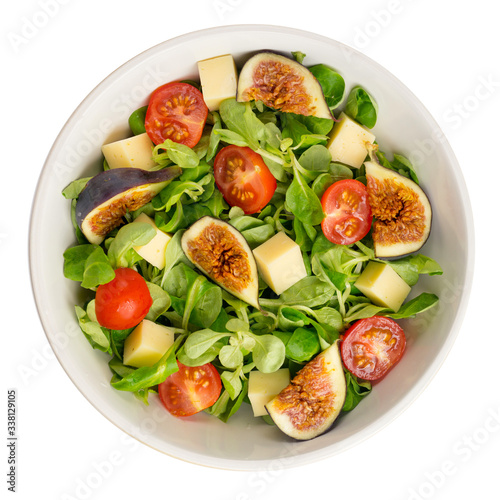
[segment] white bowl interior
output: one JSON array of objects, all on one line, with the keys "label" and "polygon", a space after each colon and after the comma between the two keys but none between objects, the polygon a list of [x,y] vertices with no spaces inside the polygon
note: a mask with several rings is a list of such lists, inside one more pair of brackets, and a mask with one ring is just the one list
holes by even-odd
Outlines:
[{"label": "white bowl interior", "polygon": [[[278,27],[244,25],[215,28],[178,37],[147,50],[116,70],[90,93],[70,118],[54,143],[41,174],[33,206],[30,234],[30,263],[33,289],[40,317],[47,336],[61,364],[77,387],[102,414],[124,431],[166,454],[201,465],[244,470],[267,467],[272,460],[280,460],[281,465],[301,465],[338,453],[358,443],[390,422],[417,397],[440,367],[458,333],[468,296],[472,273],[473,233],[469,200],[458,164],[438,125],[411,92],[378,64],[353,49],[326,38],[298,30]],[[129,135],[127,121],[129,113],[147,102],[150,91],[171,80],[197,77],[196,61],[217,55],[231,53],[241,62],[249,53],[264,49],[288,52],[298,50],[307,54],[306,64],[324,63],[336,68],[344,77],[348,88],[360,83],[377,99],[380,117],[374,130],[382,151],[403,153],[412,160],[433,207],[434,221],[431,236],[421,252],[436,259],[444,269],[443,277],[422,278],[413,293],[430,290],[442,298],[438,307],[405,323],[409,346],[402,361],[355,410],[340,418],[331,432],[307,442],[296,442],[288,439],[277,429],[253,418],[249,408],[245,408],[227,424],[204,414],[183,420],[170,416],[153,396],[148,408],[131,395],[111,389],[107,356],[93,350],[80,332],[74,314],[74,305],[79,302],[80,286],[64,278],[62,271],[62,255],[65,249],[75,244],[69,213],[69,202],[62,197],[61,190],[74,179],[97,173],[101,156],[100,145]]]}]

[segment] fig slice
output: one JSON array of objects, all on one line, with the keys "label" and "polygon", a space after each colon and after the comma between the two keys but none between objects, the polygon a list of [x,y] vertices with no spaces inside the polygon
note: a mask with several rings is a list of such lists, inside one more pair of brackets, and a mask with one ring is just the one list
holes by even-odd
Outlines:
[{"label": "fig slice", "polygon": [[426,195],[416,182],[392,170],[387,168],[372,160],[365,162],[368,196],[374,219],[373,228],[373,237],[375,257],[389,259],[403,256],[419,250],[427,240],[430,233],[432,218],[432,211],[430,203]]},{"label": "fig slice", "polygon": [[181,237],[181,246],[186,256],[198,269],[220,286],[236,297],[256,308],[260,308],[258,300],[258,273],[256,263],[252,252],[247,242],[240,232],[228,223],[219,219],[209,216],[204,216],[189,227]]},{"label": "fig slice", "polygon": [[91,178],[80,194],[76,203],[75,212],[76,222],[89,242],[95,244],[100,244],[111,230],[120,225],[126,212],[136,210],[147,203],[163,189],[168,185],[170,181],[181,174],[181,167],[174,166],[156,171],[149,171],[132,168],[118,168],[104,171]]},{"label": "fig slice", "polygon": [[237,100],[241,102],[256,100],[260,100],[267,106],[276,110],[309,116],[332,119],[332,115],[324,97],[321,86],[316,78],[306,67],[290,58],[271,52],[260,52],[249,59],[244,65],[239,75],[237,93]]},{"label": "fig slice", "polygon": [[266,405],[266,409],[274,422],[282,432],[297,440],[308,440],[316,437],[329,430],[339,415],[344,405],[347,390],[346,381],[339,348],[339,339],[305,365],[291,381],[289,385],[284,389]]}]

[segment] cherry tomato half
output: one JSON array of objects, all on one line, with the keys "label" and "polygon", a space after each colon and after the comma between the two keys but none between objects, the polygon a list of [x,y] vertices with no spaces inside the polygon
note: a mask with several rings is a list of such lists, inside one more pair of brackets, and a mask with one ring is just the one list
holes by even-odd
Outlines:
[{"label": "cherry tomato half", "polygon": [[158,385],[158,393],[161,401],[167,410],[173,415],[179,417],[183,417],[190,416],[203,410],[213,405],[219,398],[222,386],[220,375],[214,366],[210,363],[195,367],[188,367],[177,361],[180,370],[171,375],[163,382]]},{"label": "cherry tomato half", "polygon": [[341,354],[344,365],[353,375],[366,380],[376,380],[383,377],[391,368],[399,362],[405,350],[406,341],[403,329],[392,319],[380,316],[373,317],[359,320],[347,330],[341,344]]},{"label": "cherry tomato half", "polygon": [[155,145],[161,144],[167,139],[192,147],[196,145],[201,137],[208,113],[208,109],[204,101],[202,93],[192,85],[180,82],[171,82],[158,88],[152,93],[145,118],[145,128],[148,135]]},{"label": "cherry tomato half", "polygon": [[336,182],[329,187],[322,196],[321,203],[326,216],[323,220],[321,226],[324,234],[332,243],[347,245],[360,240],[369,232],[372,222],[372,214],[368,199],[368,193],[364,184],[359,181],[352,179],[345,179]]},{"label": "cherry tomato half", "polygon": [[277,184],[275,179],[264,162],[261,156],[248,147],[230,145],[221,149],[215,158],[214,167],[215,182],[229,205],[241,207],[246,214],[252,214],[258,212],[268,204],[276,189]]},{"label": "cherry tomato half", "polygon": [[115,270],[115,278],[108,283],[99,286],[96,291],[95,308],[97,319],[100,325],[106,328],[117,330],[122,330],[134,327],[142,321],[147,314],[153,302],[145,280],[139,273],[132,269],[128,268],[119,268]]}]

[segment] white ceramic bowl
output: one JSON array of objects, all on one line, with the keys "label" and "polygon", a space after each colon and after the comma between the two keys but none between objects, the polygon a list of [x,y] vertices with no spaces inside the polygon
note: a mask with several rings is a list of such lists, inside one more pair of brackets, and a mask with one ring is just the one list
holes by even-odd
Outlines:
[{"label": "white ceramic bowl", "polygon": [[[167,41],[140,54],[113,72],[87,96],[69,119],[54,143],[41,174],[33,206],[30,234],[30,260],[32,283],[41,322],[59,361],[76,386],[99,411],[122,430],[161,452],[193,463],[229,469],[248,470],[269,467],[275,460],[282,467],[306,464],[341,452],[373,434],[391,421],[415,400],[439,369],[458,334],[471,283],[473,255],[472,217],[467,193],[459,166],[438,125],[412,93],[390,73],[361,53],[325,37],[294,29],[270,26],[241,25],[220,27],[192,33]],[[442,297],[438,307],[405,323],[408,340],[407,352],[401,362],[356,409],[340,419],[331,431],[311,441],[294,442],[274,427],[252,417],[250,408],[244,409],[226,424],[204,414],[183,420],[170,416],[153,396],[149,408],[129,394],[111,389],[107,355],[92,350],[76,324],[73,307],[79,300],[79,286],[62,276],[63,251],[75,243],[70,218],[69,203],[60,193],[71,180],[98,172],[101,144],[129,136],[127,121],[130,112],[146,103],[150,92],[163,83],[176,79],[197,78],[197,60],[231,52],[239,63],[251,52],[263,49],[289,52],[298,50],[307,54],[306,64],[325,63],[335,68],[344,76],[348,90],[353,84],[362,84],[378,100],[379,118],[374,131],[383,151],[403,153],[412,160],[433,207],[434,221],[431,237],[421,252],[434,257],[445,268],[443,277],[422,278],[414,292],[429,291]]]}]

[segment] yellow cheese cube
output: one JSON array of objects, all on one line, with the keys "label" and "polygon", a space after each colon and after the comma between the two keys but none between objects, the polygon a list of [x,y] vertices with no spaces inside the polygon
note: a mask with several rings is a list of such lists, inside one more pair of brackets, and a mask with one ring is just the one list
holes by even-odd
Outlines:
[{"label": "yellow cheese cube", "polygon": [[198,67],[203,96],[206,104],[210,111],[218,110],[222,100],[236,96],[237,84],[238,77],[235,63],[231,55],[223,55],[198,62]]},{"label": "yellow cheese cube", "polygon": [[356,288],[357,288],[376,305],[389,308],[396,312],[399,310],[402,304],[410,292],[411,288],[396,272],[392,267],[387,264],[379,262],[371,261],[362,272],[355,283]]},{"label": "yellow cheese cube", "polygon": [[110,168],[111,169],[128,167],[137,168],[149,170],[156,166],[152,156],[153,144],[146,132],[129,138],[103,145],[101,149]]},{"label": "yellow cheese cube", "polygon": [[140,256],[153,265],[161,270],[165,267],[165,250],[172,237],[169,233],[166,233],[157,228],[153,220],[145,214],[141,213],[132,224],[136,222],[150,224],[156,231],[156,235],[147,244],[140,246],[134,246],[133,248]]},{"label": "yellow cheese cube", "polygon": [[261,277],[273,290],[278,295],[308,275],[307,273],[299,245],[296,243],[283,232],[278,232],[277,234],[253,250],[253,252]]},{"label": "yellow cheese cube", "polygon": [[137,367],[137,368],[154,365],[164,355],[174,342],[174,332],[172,328],[157,324],[151,321],[144,319],[132,332],[126,339],[124,343],[124,347],[123,364],[130,366]]},{"label": "yellow cheese cube", "polygon": [[255,370],[250,372],[249,376],[248,391],[248,395],[255,417],[268,414],[265,407],[281,390],[288,386],[290,382],[290,373],[288,368],[284,368],[271,373],[264,373]]},{"label": "yellow cheese cube", "polygon": [[339,121],[334,124],[327,146],[332,156],[332,161],[346,164],[354,168],[360,168],[368,153],[366,143],[372,144],[375,139],[375,135],[353,120],[344,113],[340,113]]}]

